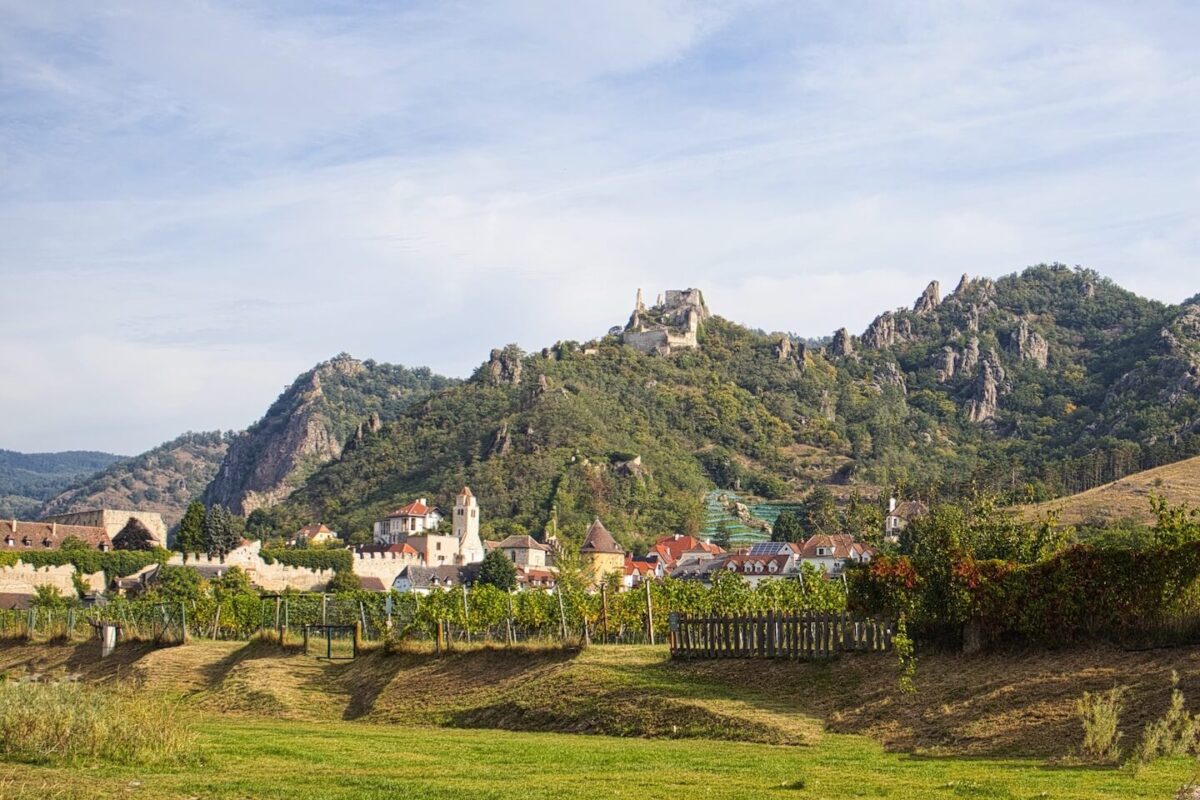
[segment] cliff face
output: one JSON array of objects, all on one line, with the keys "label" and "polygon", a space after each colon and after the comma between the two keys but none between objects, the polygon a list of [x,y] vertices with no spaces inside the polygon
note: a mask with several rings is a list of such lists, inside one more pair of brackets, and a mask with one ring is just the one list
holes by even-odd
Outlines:
[{"label": "cliff face", "polygon": [[360,434],[363,426],[378,426],[381,419],[391,419],[409,404],[453,382],[422,369],[410,370],[405,367],[359,361],[344,355],[320,364],[302,375],[275,401],[261,420],[232,439],[229,449],[203,497],[206,504],[220,504],[242,515],[278,503],[290,495],[318,467],[340,457],[349,438]]}]

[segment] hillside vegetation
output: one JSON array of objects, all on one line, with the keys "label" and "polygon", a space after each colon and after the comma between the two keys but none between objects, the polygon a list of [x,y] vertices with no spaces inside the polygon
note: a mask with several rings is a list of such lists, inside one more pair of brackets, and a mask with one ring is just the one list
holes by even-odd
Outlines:
[{"label": "hillside vegetation", "polygon": [[24,518],[36,513],[45,502],[72,484],[105,468],[122,457],[113,454],[89,451],[75,451],[27,454],[0,449],[0,518]]},{"label": "hillside vegetation", "polygon": [[180,519],[188,503],[197,498],[215,475],[229,444],[228,436],[219,431],[200,433],[187,433],[140,455],[115,462],[101,472],[84,479],[49,500],[38,512],[42,515],[58,514],[97,508],[112,508],[160,512],[169,526]]},{"label": "hillside vegetation", "polygon": [[860,337],[839,331],[826,349],[814,351],[792,337],[754,332],[717,317],[704,323],[700,348],[663,357],[643,355],[610,336],[587,348],[567,341],[528,355],[513,345],[495,352],[469,381],[434,394],[349,444],[340,458],[319,469],[288,500],[281,515],[291,523],[319,518],[362,538],[375,518],[408,497],[427,496],[445,506],[464,482],[483,498],[486,519],[504,519],[503,529],[540,532],[555,511],[567,537],[578,537],[596,514],[628,542],[639,537],[699,529],[704,521],[703,490],[738,487],[764,498],[795,498],[817,483],[845,484],[870,494],[878,487],[899,487],[906,495],[954,495],[975,486],[1001,491],[1011,500],[1048,497],[1084,490],[1137,470],[1194,454],[1200,446],[1200,305],[1167,306],[1140,298],[1089,271],[1056,266],[1038,266],[996,281],[965,278],[943,301],[933,285],[912,308],[881,314]]}]

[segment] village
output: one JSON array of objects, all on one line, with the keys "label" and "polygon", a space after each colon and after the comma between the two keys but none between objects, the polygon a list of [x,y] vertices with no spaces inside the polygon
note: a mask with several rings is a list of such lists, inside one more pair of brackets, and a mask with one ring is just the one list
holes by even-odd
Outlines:
[{"label": "village", "polygon": [[[244,573],[251,586],[261,592],[327,592],[334,577],[333,569],[290,563],[264,555],[262,541],[245,539],[223,554],[174,552],[125,576],[83,571],[70,559],[40,555],[82,549],[100,552],[167,550],[169,530],[159,513],[101,508],[32,521],[11,520],[0,523],[1,552],[11,553],[8,564],[0,567],[0,609],[29,609],[41,591],[78,599],[84,606],[104,602],[106,594],[135,597],[154,586],[164,566],[187,568],[204,580],[218,580],[234,567]],[[422,497],[396,508],[374,524],[372,544],[346,545],[339,533],[320,523],[308,524],[286,538],[289,549],[348,551],[357,587],[364,591],[428,594],[432,591],[468,587],[477,581],[485,559],[503,556],[515,574],[515,591],[554,591],[565,549],[552,523],[540,540],[529,535],[512,535],[500,540],[483,540],[479,532],[483,508],[469,487],[463,486],[448,514]],[[766,541],[727,549],[698,536],[682,533],[658,537],[644,554],[624,549],[598,517],[571,556],[589,590],[633,591],[647,582],[668,578],[710,586],[717,574],[736,574],[752,588],[771,580],[803,580],[805,565],[830,580],[842,577],[847,565],[868,563],[877,549],[849,534],[814,534],[799,542]],[[922,503],[890,501],[882,539],[893,543],[910,520],[928,512]]]}]

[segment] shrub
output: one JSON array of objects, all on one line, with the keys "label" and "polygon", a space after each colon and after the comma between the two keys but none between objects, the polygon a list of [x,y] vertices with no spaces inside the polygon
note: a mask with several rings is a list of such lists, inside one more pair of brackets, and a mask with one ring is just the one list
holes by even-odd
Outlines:
[{"label": "shrub", "polygon": [[1094,694],[1087,691],[1076,704],[1076,712],[1082,724],[1083,734],[1081,753],[1085,759],[1099,763],[1116,763],[1120,756],[1119,743],[1122,735],[1118,728],[1123,705],[1124,688],[1115,687],[1107,692]]},{"label": "shrub", "polygon": [[3,682],[0,686],[0,754],[4,759],[39,763],[92,761],[103,761],[125,764],[142,764],[182,759],[192,751],[194,734],[176,702],[132,689],[101,688],[70,682],[53,683]]}]

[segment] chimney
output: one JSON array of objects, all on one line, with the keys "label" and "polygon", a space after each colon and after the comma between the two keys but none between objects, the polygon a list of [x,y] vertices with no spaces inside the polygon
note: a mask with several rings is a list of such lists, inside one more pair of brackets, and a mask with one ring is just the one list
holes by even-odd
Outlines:
[{"label": "chimney", "polygon": [[418,502],[422,505],[428,506],[427,500],[428,499],[424,497],[420,497]]},{"label": "chimney", "polygon": [[890,514],[896,510],[897,502],[896,498],[892,495],[889,500],[888,510]]}]

